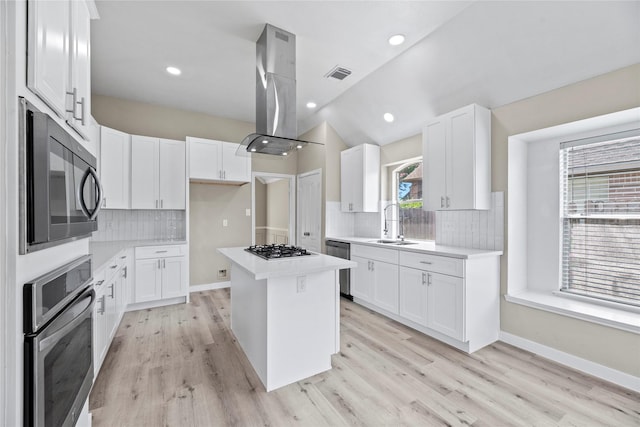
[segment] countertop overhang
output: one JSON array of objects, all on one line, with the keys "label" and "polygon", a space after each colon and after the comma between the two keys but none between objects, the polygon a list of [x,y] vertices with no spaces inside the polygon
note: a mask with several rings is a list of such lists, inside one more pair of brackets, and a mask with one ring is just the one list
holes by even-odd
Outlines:
[{"label": "countertop overhang", "polygon": [[357,262],[313,252],[313,255],[266,260],[248,252],[242,247],[233,247],[231,248],[219,248],[218,251],[235,263],[253,275],[256,280],[268,279],[280,277],[294,276],[357,267]]},{"label": "countertop overhang", "polygon": [[430,254],[465,259],[489,256],[499,256],[504,253],[500,250],[486,250],[438,245],[434,242],[416,241],[416,244],[406,245],[399,245],[379,243],[375,242],[381,238],[377,237],[346,237],[342,236],[336,237],[331,237],[327,236],[324,241],[331,240],[349,243],[365,245],[397,250]]}]

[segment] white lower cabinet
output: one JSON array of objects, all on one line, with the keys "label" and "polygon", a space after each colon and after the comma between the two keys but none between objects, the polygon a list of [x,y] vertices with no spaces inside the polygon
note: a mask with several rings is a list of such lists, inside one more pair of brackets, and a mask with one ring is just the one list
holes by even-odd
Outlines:
[{"label": "white lower cabinet", "polygon": [[173,246],[139,247],[135,249],[135,280],[134,303],[142,303],[182,297],[187,297],[186,245],[171,245]]},{"label": "white lower cabinet", "polygon": [[358,267],[351,270],[351,288],[355,301],[405,324],[468,352],[472,352],[497,340],[499,329],[499,254],[463,259],[455,257],[351,244],[351,260],[358,262]]}]

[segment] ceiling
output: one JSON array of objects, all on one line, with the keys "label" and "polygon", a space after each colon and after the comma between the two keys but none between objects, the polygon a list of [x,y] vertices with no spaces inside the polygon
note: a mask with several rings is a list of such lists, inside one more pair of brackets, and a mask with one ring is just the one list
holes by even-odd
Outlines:
[{"label": "ceiling", "polygon": [[[370,142],[382,145],[420,133],[424,123],[432,117],[473,102],[492,108],[640,62],[640,1],[549,2],[457,1],[139,1],[95,1],[101,19],[92,21],[92,93],[194,111],[250,122],[255,122],[255,44],[266,22],[297,35],[297,95],[298,133],[302,133],[326,120],[349,145]],[[324,77],[336,64],[350,69],[353,74],[341,81]],[[399,32],[407,36],[404,45],[390,46],[386,39]],[[171,65],[183,70],[179,77],[170,76],[164,69]],[[394,123],[386,123],[382,117],[388,111],[396,117]],[[308,100],[318,103],[314,110],[305,108]]]}]

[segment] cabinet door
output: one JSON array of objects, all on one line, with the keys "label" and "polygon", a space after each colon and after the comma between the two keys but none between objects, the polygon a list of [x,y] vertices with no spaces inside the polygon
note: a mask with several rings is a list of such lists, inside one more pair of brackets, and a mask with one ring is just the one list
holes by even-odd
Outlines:
[{"label": "cabinet door", "polygon": [[429,211],[433,211],[442,209],[446,207],[446,176],[445,172],[446,164],[446,126],[444,120],[440,120],[431,123],[426,126],[424,130],[423,151],[423,163],[424,167],[423,178],[423,190],[424,210]]},{"label": "cabinet door", "polygon": [[222,142],[222,160],[223,168],[222,166],[223,179],[227,181],[244,182],[251,182],[251,156],[237,155],[236,152],[238,148],[238,144]]},{"label": "cabinet door", "polygon": [[186,169],[186,158],[185,143],[181,141],[174,141],[161,139],[159,143],[159,186],[160,194],[159,196],[161,209],[175,209],[173,210],[185,209]]},{"label": "cabinet door", "polygon": [[186,295],[187,291],[185,264],[185,257],[170,257],[161,259],[162,265],[162,298],[166,299],[167,298],[181,297]]},{"label": "cabinet door", "polygon": [[196,180],[221,180],[222,155],[221,142],[217,141],[198,138],[188,137],[187,142],[189,153],[189,178]]},{"label": "cabinet door", "polygon": [[117,289],[120,276],[118,273],[107,282],[104,290],[106,321],[106,334],[107,342],[110,342],[110,339],[118,323],[117,302]]},{"label": "cabinet door", "polygon": [[65,117],[67,105],[67,86],[69,82],[69,67],[70,5],[69,0],[53,1],[42,1],[30,0],[28,4],[28,44],[27,67],[27,86],[61,117]]},{"label": "cabinet door", "polygon": [[421,270],[405,267],[400,267],[399,272],[399,315],[423,326],[427,326],[427,272]]},{"label": "cabinet door", "polygon": [[100,161],[100,174],[104,192],[104,196],[103,207],[107,209],[128,209],[130,205],[130,136],[125,133],[102,126],[101,128]]},{"label": "cabinet door", "polygon": [[143,260],[137,260],[135,266],[135,279],[134,283],[135,289],[134,295],[135,297],[134,302],[137,303],[162,299],[161,278],[161,267],[159,259],[145,259]]},{"label": "cabinet door", "polygon": [[398,315],[398,265],[384,262],[375,261],[371,261],[371,271],[373,286],[373,299],[372,303],[379,307]]},{"label": "cabinet door", "polygon": [[361,208],[361,203],[358,204],[356,200],[358,193],[362,192],[363,183],[362,162],[362,150],[355,147],[341,152],[341,210],[345,212],[354,212]]},{"label": "cabinet door", "polygon": [[446,177],[447,197],[449,197],[448,209],[474,209],[475,191],[474,177],[475,173],[475,162],[474,113],[473,106],[452,113],[449,120],[447,132]]},{"label": "cabinet door", "polygon": [[371,267],[370,260],[363,258],[352,256],[351,261],[357,262],[357,268],[353,268],[350,270],[351,278],[351,293],[354,297],[359,298],[367,302],[372,302],[372,287],[371,278],[372,278],[370,269]]},{"label": "cabinet door", "polygon": [[461,341],[465,341],[463,326],[464,322],[463,279],[436,273],[428,273],[427,320],[427,326],[432,329],[451,337]]},{"label": "cabinet door", "polygon": [[159,176],[158,172],[159,160],[158,138],[139,136],[131,136],[131,209],[155,209],[159,208]]},{"label": "cabinet door", "polygon": [[73,114],[69,115],[68,123],[82,135],[84,139],[89,139],[89,126],[91,94],[90,75],[90,14],[86,1],[71,1],[71,14],[70,55],[71,59],[70,74],[70,90],[76,92],[76,103],[73,107]]}]

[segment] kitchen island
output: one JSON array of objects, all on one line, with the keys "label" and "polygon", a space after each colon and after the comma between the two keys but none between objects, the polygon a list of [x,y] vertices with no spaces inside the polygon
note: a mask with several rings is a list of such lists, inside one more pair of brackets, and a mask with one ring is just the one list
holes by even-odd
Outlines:
[{"label": "kitchen island", "polygon": [[288,258],[265,260],[238,247],[217,249],[231,261],[231,328],[239,343],[267,391],[273,390],[331,369],[331,355],[339,352],[339,320],[340,314],[338,273],[340,269],[356,267],[356,262],[319,254]]}]

